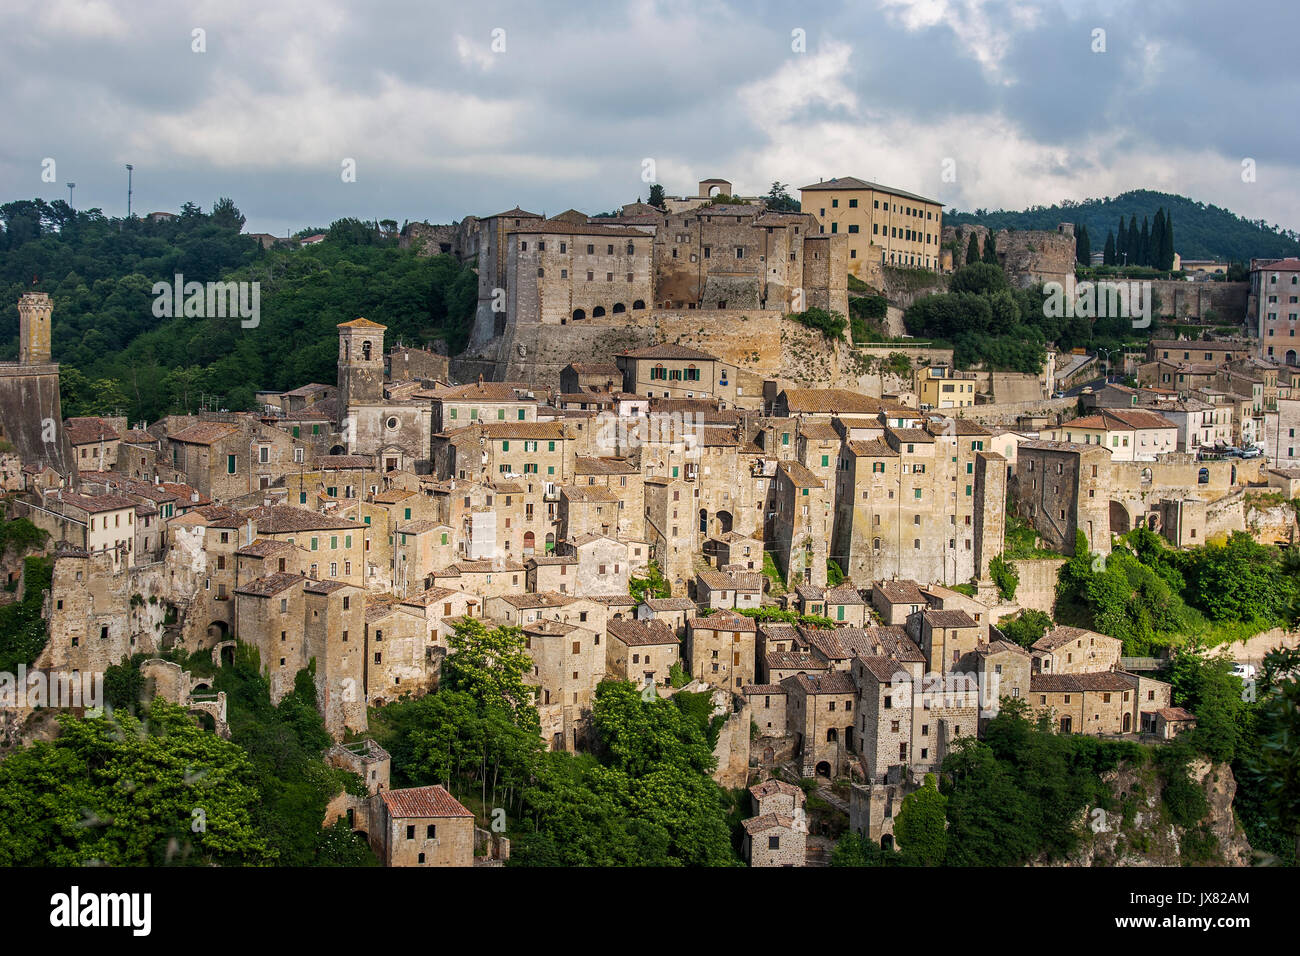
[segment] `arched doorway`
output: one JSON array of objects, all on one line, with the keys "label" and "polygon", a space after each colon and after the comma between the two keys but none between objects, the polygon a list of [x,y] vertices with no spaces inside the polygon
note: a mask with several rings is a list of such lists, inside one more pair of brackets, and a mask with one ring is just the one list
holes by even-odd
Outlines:
[{"label": "arched doorway", "polygon": [[211,733],[216,733],[216,723],[213,715],[203,710],[189,710],[189,715],[194,718],[200,727]]},{"label": "arched doorway", "polygon": [[829,763],[825,761],[817,763],[815,770],[816,775],[830,779],[831,774],[831,768]]},{"label": "arched doorway", "polygon": [[528,531],[524,534],[523,543],[523,552],[526,556],[535,552],[535,535],[533,531]]},{"label": "arched doorway", "polygon": [[1126,712],[1123,716],[1123,732],[1128,734],[1131,730],[1131,714]]},{"label": "arched doorway", "polygon": [[582,320],[586,318],[585,310],[581,309],[575,309],[572,314],[573,320],[577,321]]},{"label": "arched doorway", "polygon": [[632,306],[633,310],[645,310],[645,304],[643,300],[638,299],[634,301]]},{"label": "arched doorway", "polygon": [[1113,500],[1109,502],[1109,517],[1110,533],[1118,535],[1127,533],[1131,528],[1131,520],[1125,507],[1120,503]]},{"label": "arched doorway", "polygon": [[1288,350],[1286,353],[1285,360],[1287,365],[1292,366],[1297,365],[1297,354],[1296,350]]},{"label": "arched doorway", "polygon": [[553,553],[555,546],[555,537],[554,533],[548,532],[545,538],[545,553],[549,554]]},{"label": "arched doorway", "polygon": [[733,515],[728,511],[720,511],[716,513],[716,517],[720,533],[728,533],[732,531],[733,523]]},{"label": "arched doorway", "polygon": [[708,534],[708,514],[707,509],[699,509],[699,530],[701,534]]},{"label": "arched doorway", "polygon": [[894,848],[894,840],[892,834],[884,834],[880,839],[881,849],[885,851],[892,852]]},{"label": "arched doorway", "polygon": [[214,645],[228,639],[230,628],[226,621],[213,621],[207,627],[207,635],[209,639]]},{"label": "arched doorway", "polygon": [[341,455],[346,454],[346,449],[343,445],[332,445],[329,452],[330,455]]}]

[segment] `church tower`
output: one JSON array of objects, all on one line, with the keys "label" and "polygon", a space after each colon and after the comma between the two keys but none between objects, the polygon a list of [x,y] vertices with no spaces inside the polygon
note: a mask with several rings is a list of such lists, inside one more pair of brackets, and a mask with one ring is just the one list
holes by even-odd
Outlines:
[{"label": "church tower", "polygon": [[338,383],[337,409],[340,422],[346,420],[348,408],[353,405],[382,403],[384,376],[384,333],[387,327],[363,318],[358,318],[351,321],[339,324]]},{"label": "church tower", "polygon": [[24,293],[17,304],[20,320],[19,364],[24,365],[45,365],[51,363],[51,327],[52,303],[47,293]]}]

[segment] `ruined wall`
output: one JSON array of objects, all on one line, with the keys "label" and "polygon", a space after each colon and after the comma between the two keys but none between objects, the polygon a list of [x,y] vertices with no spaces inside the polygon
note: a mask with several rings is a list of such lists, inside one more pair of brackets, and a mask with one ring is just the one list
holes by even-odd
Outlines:
[{"label": "ruined wall", "polygon": [[1055,603],[1060,568],[1067,563],[1065,558],[1059,559],[1024,559],[1011,562],[1019,578],[1014,600],[1023,608],[1036,610],[1051,614]]},{"label": "ruined wall", "polygon": [[1215,314],[1212,319],[1215,324],[1238,325],[1246,320],[1249,282],[1226,282],[1170,280],[1157,280],[1152,283],[1153,292],[1159,303],[1158,314],[1179,319],[1206,321],[1206,313],[1212,310]]}]

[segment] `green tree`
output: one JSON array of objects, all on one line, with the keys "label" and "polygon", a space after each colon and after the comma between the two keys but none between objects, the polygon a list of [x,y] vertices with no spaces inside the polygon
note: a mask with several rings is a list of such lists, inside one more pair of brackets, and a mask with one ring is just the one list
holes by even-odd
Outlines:
[{"label": "green tree", "polygon": [[1289,836],[1294,842],[1294,860],[1300,860],[1300,649],[1274,649],[1265,657],[1256,725],[1259,746],[1245,762],[1245,782],[1255,788],[1274,828],[1280,833]]},{"label": "green tree", "polygon": [[1007,639],[1025,648],[1029,648],[1047,632],[1054,624],[1049,614],[1033,609],[1026,609],[1013,617],[1003,617],[998,624],[998,628]]},{"label": "green tree", "polygon": [[943,863],[947,847],[946,816],[947,798],[939,792],[933,775],[927,773],[923,787],[905,797],[895,824],[895,832],[904,863],[915,866],[937,866]]},{"label": "green tree", "polygon": [[453,622],[453,632],[449,639],[449,654],[443,665],[443,680],[447,688],[464,691],[484,703],[501,707],[512,715],[516,725],[536,730],[537,726],[536,695],[534,688],[524,682],[523,677],[533,669],[533,661],[525,651],[522,631],[518,627],[506,626],[487,627],[481,619],[465,617]]},{"label": "green tree", "polygon": [[996,585],[1003,600],[1010,601],[1014,599],[1019,580],[1019,576],[1012,564],[1007,561],[1001,555],[997,555],[990,561],[989,572],[991,578]]},{"label": "green tree", "polygon": [[770,191],[766,198],[767,207],[773,211],[782,212],[797,212],[801,208],[798,200],[789,195],[787,185],[779,182],[773,182]]},{"label": "green tree", "polygon": [[274,863],[275,857],[253,823],[259,796],[251,763],[239,746],[200,729],[180,707],[158,700],[150,708],[145,723],[125,713],[83,719],[60,714],[60,736],[51,742],[41,741],[13,753],[0,766],[0,864],[11,866],[158,865],[173,863],[240,865]]},{"label": "green tree", "polygon": [[1110,266],[1116,265],[1116,245],[1114,231],[1108,232],[1106,241],[1103,252],[1103,264]]},{"label": "green tree", "polygon": [[994,265],[998,265],[998,261],[996,252],[995,233],[990,229],[983,247],[982,261]]},{"label": "green tree", "polygon": [[968,241],[965,260],[966,265],[970,265],[980,261],[980,253],[978,240],[976,232],[972,230]]},{"label": "green tree", "polygon": [[648,200],[648,204],[662,209],[664,206],[665,193],[664,188],[661,184],[656,183],[651,185]]}]

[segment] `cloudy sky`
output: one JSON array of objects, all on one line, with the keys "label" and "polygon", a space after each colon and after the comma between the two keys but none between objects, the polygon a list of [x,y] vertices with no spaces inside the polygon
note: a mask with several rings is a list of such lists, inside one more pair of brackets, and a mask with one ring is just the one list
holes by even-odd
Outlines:
[{"label": "cloudy sky", "polygon": [[[775,179],[794,187],[823,178],[854,174],[936,197],[951,208],[1019,208],[1146,187],[1180,193],[1289,228],[1300,228],[1300,72],[1295,65],[1300,3],[1188,0],[853,0],[843,3],[727,3],[710,0],[496,3],[267,0],[6,0],[0,9],[0,78],[6,121],[0,143],[0,198],[67,198],[66,182],[76,181],[74,203],[120,216],[126,209],[126,163],[135,164],[133,211],[143,213],[232,196],[248,218],[248,230],[282,233],[348,216],[446,222],[514,207],[553,214],[572,206],[592,214],[647,195],[646,160],[669,194],[693,194],[699,178],[727,177],[741,194],[763,193]],[[1242,181],[1246,159],[1254,160],[1254,182]],[[347,160],[355,162],[355,182],[343,181]],[[52,158],[56,183],[41,180]]]}]

